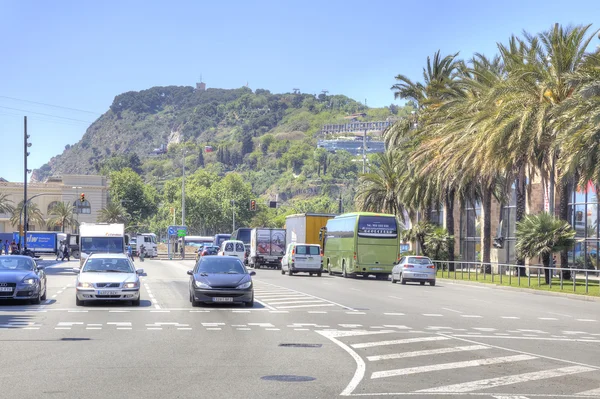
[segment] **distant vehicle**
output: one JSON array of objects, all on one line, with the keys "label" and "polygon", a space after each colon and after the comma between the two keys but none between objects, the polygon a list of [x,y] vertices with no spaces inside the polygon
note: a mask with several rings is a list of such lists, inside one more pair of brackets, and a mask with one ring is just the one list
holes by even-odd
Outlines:
[{"label": "distant vehicle", "polygon": [[286,246],[286,233],[284,229],[256,228],[251,230],[250,253],[248,263],[250,267],[259,268],[265,266],[279,268],[281,267],[281,261],[285,252]]},{"label": "distant vehicle", "polygon": [[[214,238],[213,236],[187,236],[185,237],[184,238],[185,246],[189,246],[198,247],[208,245],[212,245]],[[181,240],[180,238],[180,242],[181,244]]]},{"label": "distant vehicle", "polygon": [[281,262],[281,273],[283,274],[287,273],[291,276],[296,273],[303,272],[309,273],[311,275],[316,274],[320,277],[322,273],[321,246],[314,244],[290,243],[288,246]]},{"label": "distant vehicle", "polygon": [[138,233],[137,235],[133,235],[129,240],[129,242],[132,248],[134,255],[138,255],[137,252],[137,246],[143,244],[146,251],[146,257],[158,257],[157,242],[157,236],[153,233]]},{"label": "distant vehicle", "polygon": [[330,273],[341,273],[343,277],[375,275],[379,279],[386,280],[394,267],[400,261],[400,245],[398,231],[398,223],[395,215],[361,212],[341,215],[329,220],[323,232],[325,236],[324,247],[324,264]]},{"label": "distant vehicle", "polygon": [[38,265],[36,261],[28,256],[15,255],[11,256],[0,256],[0,300],[19,300],[28,301],[33,304],[39,304],[46,299],[47,294],[46,275],[44,271],[44,266]]},{"label": "distant vehicle", "polygon": [[97,301],[130,301],[133,306],[139,306],[141,301],[140,296],[140,284],[139,275],[144,273],[143,269],[136,270],[132,261],[126,254],[114,254],[92,254],[88,256],[82,268],[74,268],[73,271],[78,274],[76,281],[76,306],[84,306],[86,302]]},{"label": "distant vehicle", "polygon": [[208,256],[217,255],[219,250],[219,247],[215,246],[204,246],[206,247],[199,248],[196,254],[196,261],[198,261],[201,257],[205,256]]},{"label": "distant vehicle", "polygon": [[216,234],[213,241],[213,245],[220,247],[223,241],[231,239],[231,234]]},{"label": "distant vehicle", "polygon": [[[56,254],[59,247],[58,232],[36,231],[27,231],[26,248],[36,254]],[[16,243],[20,243],[21,237],[18,232],[13,232],[13,239]]]},{"label": "distant vehicle", "polygon": [[323,243],[323,238],[320,232],[326,226],[327,221],[337,216],[338,215],[332,214],[303,213],[305,214],[300,214],[290,215],[286,217],[285,225],[286,233],[286,243],[320,244],[322,249]]},{"label": "distant vehicle", "polygon": [[80,265],[83,265],[87,257],[92,253],[96,254],[100,253],[121,254],[126,254],[125,237],[125,231],[124,224],[94,223],[81,223],[79,230],[80,232]]},{"label": "distant vehicle", "polygon": [[204,147],[204,151],[207,153],[210,153],[214,151],[214,148],[212,146],[208,146],[208,145]]},{"label": "distant vehicle", "polygon": [[79,244],[79,235],[77,234],[61,233],[57,233],[59,244],[60,249],[60,243],[62,242],[66,243],[68,247],[70,252],[70,256],[74,257],[76,259],[80,259]]},{"label": "distant vehicle", "polygon": [[227,240],[222,243],[218,253],[219,256],[233,256],[239,258],[243,263],[245,259],[245,248],[243,242],[236,240]]},{"label": "distant vehicle", "polygon": [[233,232],[230,238],[232,240],[239,240],[243,242],[246,249],[245,259],[245,263],[247,266],[248,262],[248,258],[250,254],[250,236],[252,229],[250,228],[238,228],[237,230]]},{"label": "distant vehicle", "polygon": [[399,281],[403,284],[407,282],[418,282],[423,286],[427,281],[431,286],[435,286],[436,280],[436,268],[430,258],[422,256],[407,256],[401,258],[400,263],[393,267],[391,278],[392,283]]},{"label": "distant vehicle", "polygon": [[240,258],[228,256],[221,256],[217,257],[209,256],[200,259],[193,270],[190,270],[186,273],[190,276],[189,287],[189,299],[194,307],[198,306],[202,303],[241,303],[248,307],[254,306],[254,295],[253,284],[251,276],[255,275],[254,271],[248,272]]}]

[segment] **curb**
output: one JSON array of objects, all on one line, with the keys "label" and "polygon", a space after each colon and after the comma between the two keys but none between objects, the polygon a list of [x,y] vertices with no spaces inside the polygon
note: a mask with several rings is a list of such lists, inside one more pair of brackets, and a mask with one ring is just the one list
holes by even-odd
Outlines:
[{"label": "curb", "polygon": [[590,302],[600,302],[600,297],[591,296],[583,294],[575,294],[564,292],[555,292],[535,289],[531,288],[517,287],[506,286],[493,283],[484,283],[473,281],[455,280],[447,278],[437,277],[440,280],[446,282],[450,282],[450,284],[463,285],[476,285],[493,289],[501,289],[503,290],[523,292],[539,295],[551,296],[567,298],[580,300]]}]

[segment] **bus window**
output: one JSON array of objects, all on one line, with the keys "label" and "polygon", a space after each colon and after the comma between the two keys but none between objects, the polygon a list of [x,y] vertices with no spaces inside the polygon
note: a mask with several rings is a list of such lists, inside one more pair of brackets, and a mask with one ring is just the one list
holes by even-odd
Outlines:
[{"label": "bus window", "polygon": [[360,216],[358,226],[358,237],[381,238],[396,238],[398,234],[396,220],[394,217],[384,216]]}]

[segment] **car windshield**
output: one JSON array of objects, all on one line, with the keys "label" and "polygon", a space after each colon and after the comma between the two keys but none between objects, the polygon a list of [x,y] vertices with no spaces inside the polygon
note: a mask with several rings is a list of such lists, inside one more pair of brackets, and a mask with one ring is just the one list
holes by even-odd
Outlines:
[{"label": "car windshield", "polygon": [[121,258],[92,258],[87,260],[81,272],[95,272],[118,273],[134,273],[135,271],[129,260]]},{"label": "car windshield", "polygon": [[407,259],[407,263],[411,264],[426,265],[431,264],[431,260],[429,258],[423,257],[410,257]]},{"label": "car windshield", "polygon": [[35,264],[33,260],[25,258],[4,257],[0,257],[0,272],[14,271],[16,270],[21,271],[31,271],[35,269]]},{"label": "car windshield", "polygon": [[196,273],[219,274],[246,274],[247,272],[245,268],[241,262],[237,259],[218,257],[212,257],[210,258],[204,258],[201,260],[199,262],[196,269]]}]

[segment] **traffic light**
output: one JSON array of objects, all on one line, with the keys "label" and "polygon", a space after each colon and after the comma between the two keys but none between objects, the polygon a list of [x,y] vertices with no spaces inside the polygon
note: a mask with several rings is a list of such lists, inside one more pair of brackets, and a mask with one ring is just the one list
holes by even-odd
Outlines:
[{"label": "traffic light", "polygon": [[85,202],[85,194],[83,193],[81,193],[80,198],[80,202],[83,203]]},{"label": "traffic light", "polygon": [[252,211],[256,211],[257,209],[256,205],[256,201],[255,200],[251,200],[250,203],[250,210]]}]

